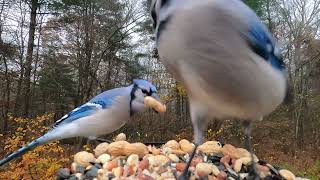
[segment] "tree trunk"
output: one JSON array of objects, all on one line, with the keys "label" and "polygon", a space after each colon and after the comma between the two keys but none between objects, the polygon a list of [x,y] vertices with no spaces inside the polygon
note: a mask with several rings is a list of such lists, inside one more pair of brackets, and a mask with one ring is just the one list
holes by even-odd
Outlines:
[{"label": "tree trunk", "polygon": [[32,92],[31,95],[31,102],[32,102],[35,100],[32,98],[36,97],[36,92],[35,92],[37,81],[38,76],[37,75],[37,69],[39,65],[39,56],[40,44],[40,40],[42,36],[42,29],[43,17],[42,15],[39,21],[41,22],[39,22],[40,24],[38,30],[39,35],[38,36],[37,42],[37,46],[35,58],[35,63],[33,73],[33,82],[31,92]]},{"label": "tree trunk", "polygon": [[38,5],[38,0],[31,0],[31,10],[30,21],[29,34],[28,43],[26,61],[25,66],[24,83],[23,81],[24,87],[24,114],[22,114],[26,117],[29,116],[30,102],[30,97],[31,95],[30,90],[30,86],[31,82],[30,80],[32,67],[33,51],[35,34],[36,22],[37,11]]},{"label": "tree trunk", "polygon": [[4,93],[4,97],[2,98],[6,101],[5,102],[3,113],[3,117],[4,117],[3,121],[3,125],[2,129],[3,131],[7,131],[8,129],[8,116],[10,100],[10,80],[8,72],[8,66],[7,61],[5,57],[3,57],[5,67],[5,71],[6,87],[6,93]]},{"label": "tree trunk", "polygon": [[268,29],[269,27],[270,32],[274,33],[274,29],[271,15],[270,4],[271,4],[270,0],[267,0],[266,3],[267,19],[268,23],[267,23],[268,25]]},{"label": "tree trunk", "polygon": [[[23,77],[24,72],[23,65],[21,65],[21,68],[19,77],[18,81],[17,90],[15,101],[14,110],[14,115],[17,116],[21,113],[18,114],[19,110],[20,112],[21,102],[21,92]],[[22,59],[20,60],[21,62],[22,64]]]},{"label": "tree trunk", "polygon": [[[5,71],[4,76],[5,74],[6,86],[6,90],[7,91],[3,92],[3,99],[4,105],[2,109],[2,113],[3,119],[2,128],[1,126],[2,131],[7,131],[8,129],[8,117],[10,98],[10,80],[8,72],[8,67],[7,60],[4,54],[3,53],[2,58],[4,63]],[[3,47],[2,34],[3,29],[2,28],[2,20],[1,22],[2,17],[1,16],[4,9],[4,1],[2,1],[2,4],[0,14],[0,47]]]},{"label": "tree trunk", "polygon": [[181,105],[182,107],[181,100],[181,95],[178,88],[179,84],[178,86],[178,82],[176,82],[175,85],[175,89],[176,93],[175,91],[176,96],[175,101],[176,102],[175,107],[175,112],[178,119],[182,119],[181,110]]},{"label": "tree trunk", "polygon": [[94,41],[94,36],[93,31],[94,27],[93,24],[94,20],[93,16],[93,10],[94,6],[93,2],[89,1],[85,10],[84,26],[85,34],[85,57],[86,63],[85,61],[84,76],[83,80],[84,88],[83,101],[87,101],[90,97],[91,93],[91,85],[89,82],[90,72],[92,60],[92,56]]}]

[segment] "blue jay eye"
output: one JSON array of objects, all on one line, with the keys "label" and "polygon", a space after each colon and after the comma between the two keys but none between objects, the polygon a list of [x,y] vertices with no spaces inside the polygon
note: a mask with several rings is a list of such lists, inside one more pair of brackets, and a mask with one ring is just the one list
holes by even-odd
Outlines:
[{"label": "blue jay eye", "polygon": [[143,90],[142,88],[142,93],[146,94],[146,95],[150,93],[146,90],[144,88]]},{"label": "blue jay eye", "polygon": [[165,6],[170,0],[162,0],[161,3],[161,7]]}]

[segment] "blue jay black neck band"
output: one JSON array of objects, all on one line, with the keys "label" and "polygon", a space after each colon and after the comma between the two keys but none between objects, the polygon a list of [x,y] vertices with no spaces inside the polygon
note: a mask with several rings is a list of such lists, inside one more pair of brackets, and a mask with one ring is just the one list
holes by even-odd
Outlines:
[{"label": "blue jay black neck band", "polygon": [[130,117],[134,114],[132,106],[132,102],[135,98],[135,93],[138,88],[139,87],[135,84],[134,84],[130,94]]},{"label": "blue jay black neck band", "polygon": [[157,17],[155,9],[155,3],[153,9],[152,7],[151,15],[153,22],[153,28],[155,29],[157,25]]},{"label": "blue jay black neck band", "polygon": [[158,43],[160,36],[163,30],[165,30],[166,27],[169,22],[170,22],[171,16],[168,16],[165,20],[161,21],[160,22],[157,32],[157,43]]}]

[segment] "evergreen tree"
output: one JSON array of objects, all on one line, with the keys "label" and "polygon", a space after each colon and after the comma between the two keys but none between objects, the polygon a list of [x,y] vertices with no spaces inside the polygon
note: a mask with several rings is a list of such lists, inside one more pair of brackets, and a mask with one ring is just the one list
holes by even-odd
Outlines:
[{"label": "evergreen tree", "polygon": [[[45,112],[49,110],[54,110],[57,117],[62,115],[68,111],[68,104],[70,105],[74,101],[75,95],[75,89],[76,85],[75,84],[73,74],[69,64],[65,64],[63,56],[55,56],[54,52],[49,52],[45,57],[46,61],[43,66],[39,73],[40,74],[39,85],[39,89],[41,93],[42,97],[43,105],[43,111]],[[46,106],[53,103],[54,107],[48,107]]]}]

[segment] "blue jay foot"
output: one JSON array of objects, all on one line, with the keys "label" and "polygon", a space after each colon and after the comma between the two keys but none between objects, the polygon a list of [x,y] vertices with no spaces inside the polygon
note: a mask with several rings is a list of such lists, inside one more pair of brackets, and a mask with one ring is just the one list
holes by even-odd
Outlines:
[{"label": "blue jay foot", "polygon": [[189,180],[191,175],[191,174],[190,170],[186,175],[183,174],[182,173],[179,177],[176,172],[172,173],[174,174],[174,178],[177,180]]},{"label": "blue jay foot", "polygon": [[246,147],[249,152],[250,152],[251,158],[251,166],[250,168],[248,177],[245,179],[250,180],[259,180],[261,179],[257,170],[256,167],[254,160],[253,152],[251,142],[251,121],[244,121],[243,124],[244,128],[245,140]]},{"label": "blue jay foot", "polygon": [[88,142],[85,142],[85,138],[83,137],[79,137],[79,141],[77,146],[76,147],[76,151],[81,151],[84,144]]},{"label": "blue jay foot", "polygon": [[189,168],[191,164],[192,160],[194,157],[195,156],[198,145],[199,144],[195,144],[195,146],[188,161],[186,166],[184,170],[181,175],[176,179],[181,180],[189,180],[190,176]]},{"label": "blue jay foot", "polygon": [[184,173],[180,175],[180,176],[175,178],[175,179],[180,180],[189,180],[190,178],[191,173],[189,170],[185,175]]},{"label": "blue jay foot", "polygon": [[254,164],[252,164],[250,168],[250,170],[248,176],[245,178],[248,180],[260,180],[261,179],[259,175],[259,174],[256,169],[256,165]]}]

